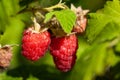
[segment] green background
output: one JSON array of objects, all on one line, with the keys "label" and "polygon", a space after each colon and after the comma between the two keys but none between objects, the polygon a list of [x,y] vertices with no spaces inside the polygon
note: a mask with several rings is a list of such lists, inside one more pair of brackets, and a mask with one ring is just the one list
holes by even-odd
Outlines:
[{"label": "green background", "polygon": [[[25,59],[21,54],[21,42],[22,34],[23,30],[31,24],[31,13],[29,12],[17,13],[20,11],[25,8],[28,4],[32,6],[33,6],[39,3],[40,7],[46,7],[51,6],[56,4],[60,1],[58,0],[7,0],[0,0],[0,44],[4,45],[7,44],[19,44],[19,46],[15,46],[13,49],[13,57],[11,62],[11,66],[6,70],[0,72],[0,80],[94,80],[92,79],[99,80],[120,80],[120,68],[119,70],[120,64],[120,41],[118,40],[120,35],[120,25],[118,24],[120,20],[118,19],[120,14],[119,8],[117,7],[120,7],[119,3],[120,3],[115,0],[114,4],[109,3],[113,1],[103,0],[63,0],[69,7],[71,3],[75,5],[76,6],[82,6],[83,9],[88,9],[91,11],[90,12],[87,17],[88,17],[88,24],[87,29],[85,34],[78,36],[79,46],[77,53],[77,59],[76,63],[74,67],[71,71],[64,73],[56,69],[51,56],[48,51],[45,56],[38,61],[36,62],[32,62]],[[106,2],[112,5],[107,5],[114,9],[107,9],[110,7],[107,7],[102,10],[98,11],[99,9],[103,8],[106,3]],[[113,15],[117,16],[114,20],[112,16]],[[114,7],[115,4],[119,5],[116,7],[117,6]],[[97,12],[102,14],[97,14],[96,10]],[[110,26],[108,27],[105,26]]]}]

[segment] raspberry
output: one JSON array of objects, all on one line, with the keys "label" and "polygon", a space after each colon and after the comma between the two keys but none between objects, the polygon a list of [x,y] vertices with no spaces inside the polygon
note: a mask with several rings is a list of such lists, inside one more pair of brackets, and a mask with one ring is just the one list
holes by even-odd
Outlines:
[{"label": "raspberry", "polygon": [[82,33],[85,31],[87,22],[86,14],[90,11],[88,10],[84,10],[80,7],[77,7],[77,8],[73,5],[71,5],[71,10],[75,13],[77,17],[76,22],[73,29],[73,32]]},{"label": "raspberry", "polygon": [[9,67],[11,59],[12,59],[12,47],[10,45],[6,45],[2,47],[0,47],[0,68],[5,68]]},{"label": "raspberry", "polygon": [[87,18],[85,16],[83,19],[79,19],[79,16],[76,21],[76,23],[73,29],[73,31],[79,33],[83,33],[85,31],[87,22]]},{"label": "raspberry", "polygon": [[57,68],[61,71],[66,72],[70,70],[71,70],[75,63],[76,57],[76,51],[78,47],[78,42],[77,38],[75,34],[72,34],[72,35],[61,37],[55,37],[51,39],[50,50],[51,55],[53,56],[54,62]]},{"label": "raspberry", "polygon": [[24,32],[22,40],[22,55],[26,57],[28,59],[34,61],[38,60],[39,58],[43,56],[48,48],[49,45],[51,41],[50,37],[50,33],[48,31],[40,32],[33,32],[35,31],[31,28],[30,28],[25,31]]},{"label": "raspberry", "polygon": [[57,68],[61,71],[66,72],[70,70],[72,70],[70,69],[74,66],[76,58],[76,55],[72,56],[70,57],[72,57],[71,60],[64,60],[56,58],[54,58],[54,61]]}]

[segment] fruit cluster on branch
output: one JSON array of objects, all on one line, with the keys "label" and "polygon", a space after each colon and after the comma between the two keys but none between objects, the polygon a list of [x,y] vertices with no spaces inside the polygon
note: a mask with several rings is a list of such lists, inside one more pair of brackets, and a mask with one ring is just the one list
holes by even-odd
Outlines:
[{"label": "fruit cluster on branch", "polygon": [[[50,54],[52,55],[54,62],[57,68],[61,71],[66,72],[72,69],[75,63],[77,57],[76,54],[78,47],[78,42],[76,34],[80,34],[84,32],[86,27],[87,21],[86,15],[88,12],[88,10],[82,10],[81,6],[77,8],[73,5],[72,4],[70,9],[63,3],[59,2],[58,4],[47,8],[35,7],[31,8],[27,8],[26,11],[29,11],[33,13],[32,20],[33,22],[30,27],[27,28],[29,29],[24,30],[22,40],[22,55],[31,61],[36,61],[40,59],[40,58],[44,56],[47,50],[50,50]],[[0,66],[2,67],[8,67],[11,60],[12,55],[11,54],[12,52],[10,47],[2,47],[4,48],[0,48]],[[22,13],[25,9],[21,11],[18,13]],[[61,19],[64,18],[63,20]],[[66,20],[69,19],[71,20]],[[64,13],[65,12],[67,13]]]},{"label": "fruit cluster on branch", "polygon": [[[50,54],[52,55],[54,62],[57,68],[61,71],[66,72],[72,69],[75,63],[77,57],[76,54],[78,47],[78,42],[76,34],[79,34],[84,32],[86,27],[87,21],[87,19],[85,15],[88,13],[88,10],[82,10],[82,8],[80,7],[77,8],[73,5],[71,5],[71,9],[68,10],[71,10],[76,16],[76,18],[74,22],[75,24],[72,25],[73,29],[68,33],[65,32],[64,28],[62,28],[62,24],[55,15],[56,14],[57,16],[57,12],[63,10],[63,9],[66,10],[69,8],[65,5],[61,3],[58,4],[49,8],[43,8],[47,11],[49,11],[46,13],[42,12],[42,13],[37,11],[37,15],[34,16],[34,18],[33,22],[34,22],[33,26],[28,28],[28,29],[24,31],[22,41],[22,55],[26,57],[27,59],[32,61],[36,61],[42,57],[43,57],[47,50],[50,50]],[[45,21],[45,15],[50,13],[50,15],[47,21]],[[58,9],[57,11],[55,10],[56,8]],[[66,14],[65,12],[63,15]],[[71,17],[70,15],[69,17]],[[68,23],[67,25],[69,25]]]}]

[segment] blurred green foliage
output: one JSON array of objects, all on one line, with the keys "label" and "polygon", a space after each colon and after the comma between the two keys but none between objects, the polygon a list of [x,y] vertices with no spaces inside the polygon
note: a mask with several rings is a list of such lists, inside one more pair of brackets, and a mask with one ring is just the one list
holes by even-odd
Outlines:
[{"label": "blurred green foliage", "polygon": [[[60,1],[58,0],[0,0],[0,44],[4,45],[7,44],[19,44],[19,46],[14,47],[13,52],[13,56],[10,68],[0,73],[0,80],[52,80],[94,80],[92,79],[99,80],[120,80],[120,71],[119,69],[120,65],[119,60],[120,62],[120,43],[119,39],[120,35],[120,23],[119,25],[120,19],[120,4],[119,0],[108,1],[106,0],[63,0],[69,7],[71,3],[72,3],[76,5],[77,6],[81,6],[85,9],[89,9],[90,10],[90,14],[88,16],[89,20],[88,21],[88,25],[86,30],[86,34],[80,35],[78,35],[79,47],[77,53],[77,59],[76,63],[74,67],[71,71],[65,73],[61,72],[56,69],[52,59],[52,56],[50,56],[49,51],[46,53],[45,57],[36,62],[31,62],[25,59],[21,54],[21,42],[22,34],[23,30],[31,24],[31,19],[30,21],[31,14],[30,12],[18,13],[18,12],[29,5],[38,5],[38,4],[43,7],[51,6],[58,3]],[[98,9],[102,9],[100,10],[98,12]]]}]

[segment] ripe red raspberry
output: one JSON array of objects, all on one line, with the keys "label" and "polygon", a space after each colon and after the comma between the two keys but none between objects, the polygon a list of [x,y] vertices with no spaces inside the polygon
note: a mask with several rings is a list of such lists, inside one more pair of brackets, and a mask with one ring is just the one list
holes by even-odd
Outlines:
[{"label": "ripe red raspberry", "polygon": [[[67,60],[57,59],[59,58],[54,57],[54,61],[57,68],[61,71],[66,72],[70,70],[71,70],[75,63],[76,57],[76,55],[72,56],[71,57],[70,55],[71,59]],[[69,56],[68,56],[68,57],[69,57]]]},{"label": "ripe red raspberry", "polygon": [[22,52],[23,56],[24,56],[28,59],[34,61],[38,60],[39,58],[43,56],[48,48],[49,45],[51,41],[50,37],[50,33],[48,31],[40,32],[33,32],[35,31],[31,28],[30,28],[25,31],[24,32],[22,40]]},{"label": "ripe red raspberry", "polygon": [[69,36],[59,37],[55,37],[51,39],[50,50],[51,55],[53,56],[54,62],[57,68],[62,71],[65,72],[69,71],[70,70],[71,70],[75,63],[76,57],[76,51],[78,47],[78,42],[77,38],[75,34],[73,34]]}]

